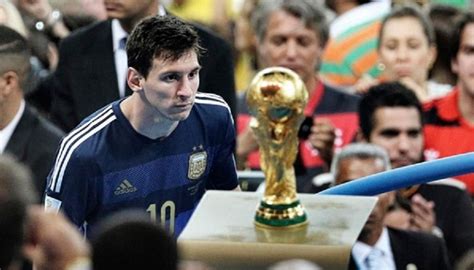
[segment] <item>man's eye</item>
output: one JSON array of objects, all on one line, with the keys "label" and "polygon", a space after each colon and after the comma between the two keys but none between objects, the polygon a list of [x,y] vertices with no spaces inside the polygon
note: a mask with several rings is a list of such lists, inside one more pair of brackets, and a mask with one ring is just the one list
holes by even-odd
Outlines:
[{"label": "man's eye", "polygon": [[421,132],[420,130],[413,130],[408,132],[408,136],[412,138],[416,138],[416,137],[420,136]]},{"label": "man's eye", "polygon": [[393,130],[385,130],[387,131],[383,131],[379,134],[381,134],[381,136],[388,138],[392,138],[397,137],[400,133],[399,131]]},{"label": "man's eye", "polygon": [[198,75],[198,71],[194,71],[190,73],[189,76],[190,79],[194,78]]},{"label": "man's eye", "polygon": [[308,38],[299,38],[298,40],[298,44],[302,46],[302,47],[306,47],[312,44],[312,40]]},{"label": "man's eye", "polygon": [[281,45],[286,42],[286,39],[283,37],[273,37],[271,40],[274,45]]},{"label": "man's eye", "polygon": [[163,81],[168,82],[176,81],[180,79],[178,75],[174,74],[169,74],[171,75],[167,75],[162,78]]}]

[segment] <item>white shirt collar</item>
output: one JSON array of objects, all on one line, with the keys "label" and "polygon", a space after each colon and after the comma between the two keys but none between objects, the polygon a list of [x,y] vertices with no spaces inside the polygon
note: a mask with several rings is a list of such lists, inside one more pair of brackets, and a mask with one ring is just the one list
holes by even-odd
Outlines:
[{"label": "white shirt collar", "polygon": [[22,116],[25,109],[25,102],[26,101],[22,100],[19,108],[13,119],[10,122],[3,130],[0,130],[0,153],[3,153],[12,135]]},{"label": "white shirt collar", "polygon": [[113,19],[112,22],[112,29],[113,47],[113,51],[115,52],[119,49],[120,41],[128,36],[128,34],[122,27],[118,19]]},{"label": "white shirt collar", "polygon": [[159,4],[158,11],[158,15],[163,16],[167,15],[166,14],[166,11],[163,5]]},{"label": "white shirt collar", "polygon": [[[388,233],[387,227],[384,227],[380,236],[376,243],[373,247],[366,244],[362,242],[358,241],[355,243],[352,249],[352,254],[355,261],[358,266],[364,265],[364,259],[367,257],[371,250],[375,248],[382,251],[383,257],[383,262],[386,266],[382,269],[395,269],[395,265],[394,260],[393,253],[391,249],[390,240]],[[365,268],[360,268],[363,269]]]}]

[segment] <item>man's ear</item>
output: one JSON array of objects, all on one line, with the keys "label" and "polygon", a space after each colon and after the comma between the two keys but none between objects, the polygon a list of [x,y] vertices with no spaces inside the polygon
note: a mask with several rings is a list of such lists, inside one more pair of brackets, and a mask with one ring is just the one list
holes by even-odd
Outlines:
[{"label": "man's ear", "polygon": [[131,90],[135,92],[136,91],[141,91],[143,88],[144,78],[135,68],[129,67],[127,71],[127,83]]},{"label": "man's ear", "polygon": [[20,79],[17,73],[13,71],[7,71],[1,75],[0,74],[3,86],[2,84],[0,95],[3,97],[9,96],[12,92],[20,88]]}]

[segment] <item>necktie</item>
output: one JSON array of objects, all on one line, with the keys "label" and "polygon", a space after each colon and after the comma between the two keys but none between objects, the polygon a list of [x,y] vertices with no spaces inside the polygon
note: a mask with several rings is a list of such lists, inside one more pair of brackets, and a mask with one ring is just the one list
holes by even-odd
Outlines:
[{"label": "necktie", "polygon": [[119,49],[127,50],[126,49],[126,47],[127,37],[124,37],[120,39],[119,44]]},{"label": "necktie", "polygon": [[379,262],[382,256],[382,251],[378,249],[374,248],[375,249],[372,249],[365,259],[364,262],[365,265],[367,270],[375,270],[379,269]]}]

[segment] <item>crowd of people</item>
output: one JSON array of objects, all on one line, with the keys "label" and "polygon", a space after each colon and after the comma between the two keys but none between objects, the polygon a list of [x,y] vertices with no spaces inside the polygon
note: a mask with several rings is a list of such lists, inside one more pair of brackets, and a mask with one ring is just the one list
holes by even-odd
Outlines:
[{"label": "crowd of people", "polygon": [[[0,269],[61,269],[129,269],[133,268],[206,269],[203,263],[182,261],[175,242],[207,189],[240,191],[238,170],[261,170],[258,145],[250,127],[251,115],[247,107],[245,89],[257,70],[274,66],[286,67],[296,72],[304,83],[309,97],[304,113],[309,131],[299,137],[298,153],[294,165],[298,193],[314,193],[357,178],[422,162],[474,151],[474,10],[457,6],[424,1],[394,0],[248,0],[234,1],[238,11],[231,15],[227,0],[213,6],[213,19],[194,21],[179,17],[181,6],[200,7],[190,0],[169,1],[149,0],[0,0]],[[382,194],[352,249],[348,269],[472,269],[474,265],[474,173],[404,188]]]}]

